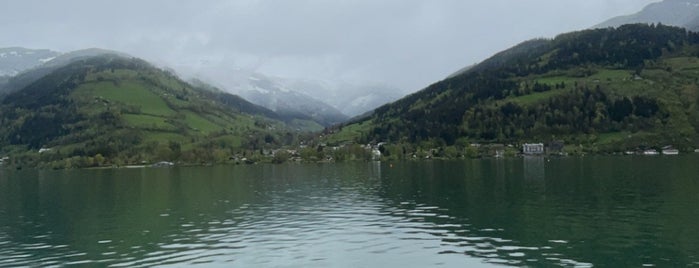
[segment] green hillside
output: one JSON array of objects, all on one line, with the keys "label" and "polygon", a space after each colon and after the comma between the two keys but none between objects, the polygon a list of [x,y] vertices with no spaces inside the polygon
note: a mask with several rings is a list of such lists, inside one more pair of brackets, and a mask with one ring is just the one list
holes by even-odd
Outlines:
[{"label": "green hillside", "polygon": [[332,144],[351,142],[388,142],[392,144],[403,144],[403,155],[407,148],[441,148],[452,147],[463,150],[470,143],[492,143],[515,144],[527,142],[541,142],[562,141],[572,150],[594,152],[610,152],[672,145],[684,151],[699,147],[699,35],[680,28],[657,25],[626,25],[616,28],[589,30],[561,35],[551,40],[534,40],[498,54],[480,64],[393,103],[379,108],[370,116],[327,131],[324,140]]},{"label": "green hillside", "polygon": [[[0,107],[0,155],[10,155],[12,165],[53,167],[57,168],[150,163],[161,161],[175,161],[183,163],[221,162],[238,153],[245,154],[267,147],[275,147],[289,139],[285,124],[275,118],[274,113],[226,93],[208,91],[191,86],[170,73],[160,70],[141,60],[114,55],[106,55],[79,60],[58,69],[20,90],[5,97]],[[41,148],[50,150],[37,153]]]},{"label": "green hillside", "polygon": [[62,54],[54,53],[55,58],[42,64],[36,64],[30,68],[26,68],[15,76],[8,77],[4,79],[0,78],[0,98],[6,95],[24,88],[56,70],[78,60],[104,55],[116,55],[124,57],[131,57],[119,52],[108,50],[93,48],[89,49],[84,49]]}]

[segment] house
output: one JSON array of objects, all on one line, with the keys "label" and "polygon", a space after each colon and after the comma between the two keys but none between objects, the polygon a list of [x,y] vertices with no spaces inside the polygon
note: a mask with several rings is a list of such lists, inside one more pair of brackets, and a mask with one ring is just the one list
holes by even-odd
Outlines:
[{"label": "house", "polygon": [[544,145],[541,143],[537,143],[535,144],[524,144],[523,147],[523,154],[528,155],[539,155],[544,154]]}]

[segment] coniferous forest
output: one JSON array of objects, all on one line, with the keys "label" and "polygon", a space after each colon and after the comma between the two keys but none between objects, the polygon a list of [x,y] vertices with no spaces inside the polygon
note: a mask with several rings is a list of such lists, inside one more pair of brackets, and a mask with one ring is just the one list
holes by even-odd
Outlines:
[{"label": "coniferous forest", "polygon": [[689,149],[697,146],[699,129],[699,90],[697,86],[699,62],[699,34],[672,26],[635,24],[612,28],[580,31],[561,35],[551,40],[532,40],[498,54],[460,74],[448,78],[394,103],[379,108],[371,115],[340,127],[328,130],[332,141],[355,139],[361,142],[386,142],[408,144],[424,143],[426,147],[461,146],[471,143],[510,143],[561,141],[587,151],[616,151],[668,145]]}]

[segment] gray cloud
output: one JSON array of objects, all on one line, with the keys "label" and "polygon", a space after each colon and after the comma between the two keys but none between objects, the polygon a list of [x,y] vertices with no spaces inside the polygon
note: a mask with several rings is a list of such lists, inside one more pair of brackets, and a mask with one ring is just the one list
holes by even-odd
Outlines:
[{"label": "gray cloud", "polygon": [[453,0],[296,0],[292,1],[252,0],[168,1],[162,0],[140,1],[131,0],[113,1],[73,0],[60,1],[6,0],[0,12],[0,46],[21,46],[56,49],[66,51],[90,47],[98,47],[119,50],[189,72],[215,71],[221,76],[239,69],[261,72],[276,76],[345,81],[359,83],[381,83],[414,91],[442,78],[461,67],[475,63],[497,52],[525,40],[538,37],[552,37],[559,33],[586,28],[613,16],[635,12],[654,0],[489,0],[475,1]]}]

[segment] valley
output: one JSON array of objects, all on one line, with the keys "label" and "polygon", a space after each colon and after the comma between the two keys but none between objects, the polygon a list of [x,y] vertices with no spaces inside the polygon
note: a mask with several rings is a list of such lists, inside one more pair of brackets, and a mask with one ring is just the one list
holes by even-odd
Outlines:
[{"label": "valley", "polygon": [[209,83],[196,77],[187,80],[167,66],[158,66],[122,52],[92,48],[65,53],[16,48],[0,49],[0,152],[4,166],[51,168],[117,167],[127,165],[146,165],[163,161],[186,165],[296,161],[327,162],[354,160],[452,159],[520,155],[523,143],[543,143],[549,153],[559,155],[604,154],[670,149],[685,153],[694,152],[699,146],[699,37],[691,23],[696,21],[693,1],[668,0],[650,5],[637,14],[615,18],[589,29],[526,41],[475,64],[463,68],[423,89],[401,98],[397,90],[382,85],[364,86],[339,82],[333,85],[319,81],[281,78],[253,72],[236,72],[230,80]]}]

